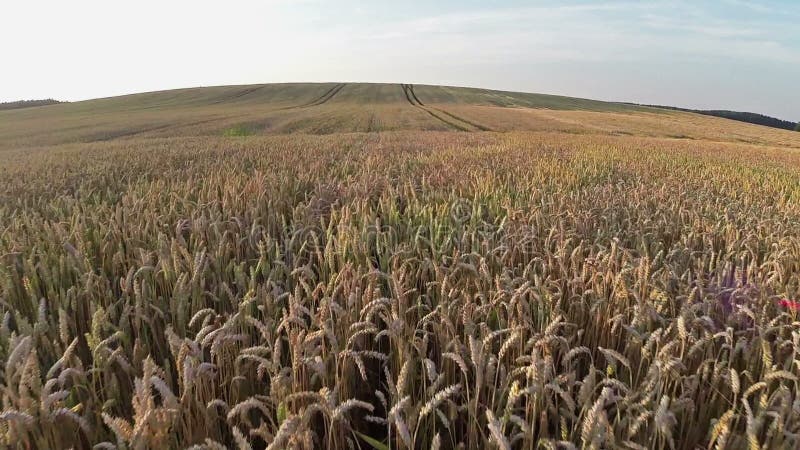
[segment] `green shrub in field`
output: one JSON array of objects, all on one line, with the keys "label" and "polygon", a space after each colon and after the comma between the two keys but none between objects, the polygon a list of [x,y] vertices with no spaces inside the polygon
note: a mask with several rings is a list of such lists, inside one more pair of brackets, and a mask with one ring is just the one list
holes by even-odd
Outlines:
[{"label": "green shrub in field", "polygon": [[249,127],[245,125],[237,125],[227,129],[223,132],[223,136],[228,137],[237,137],[250,136],[254,134],[253,130]]}]

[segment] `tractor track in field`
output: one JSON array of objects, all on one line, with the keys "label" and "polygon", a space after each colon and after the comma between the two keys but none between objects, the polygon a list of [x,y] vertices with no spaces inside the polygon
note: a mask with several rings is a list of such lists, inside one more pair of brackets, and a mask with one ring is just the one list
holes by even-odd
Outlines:
[{"label": "tractor track in field", "polygon": [[409,84],[410,85],[407,85],[409,93],[410,93],[412,98],[416,101],[417,104],[423,107],[425,107],[425,106],[419,99],[416,95],[414,89],[413,85]]},{"label": "tractor track in field", "polygon": [[458,130],[467,132],[472,131],[469,128],[456,123],[450,120],[448,120],[431,110],[424,107],[419,108],[425,111],[432,116],[442,122]]},{"label": "tractor track in field", "polygon": [[[444,109],[431,107],[433,109],[446,115],[453,119],[467,124],[481,131],[495,131],[490,128],[480,124],[463,118],[445,110]],[[408,89],[413,99],[421,106],[426,107],[419,99],[416,95],[414,89],[414,85],[408,85]]]},{"label": "tractor track in field", "polygon": [[483,131],[494,131],[489,128],[465,119],[441,109],[426,106],[419,99],[414,91],[413,85],[409,84],[400,84],[405,96],[409,104],[424,111],[441,122],[457,130],[469,132],[478,130]]},{"label": "tractor track in field", "polygon": [[338,83],[329,89],[324,93],[320,96],[308,102],[299,105],[283,107],[277,110],[284,110],[304,108],[321,105],[325,103],[335,96],[346,86],[346,83]]},{"label": "tractor track in field", "polygon": [[465,127],[446,119],[427,108],[417,99],[415,95],[412,95],[412,89],[410,85],[404,84],[400,85],[409,104],[425,112],[446,125],[460,131],[471,131]]},{"label": "tractor track in field", "polygon": [[454,119],[470,125],[471,126],[481,131],[496,131],[485,126],[472,121],[468,120],[456,115],[449,112],[443,109],[437,108],[433,108],[438,111]]},{"label": "tractor track in field", "polygon": [[220,99],[211,103],[212,104],[217,104],[229,102],[245,96],[252,93],[257,91],[265,87],[265,85],[261,85],[256,87],[247,89],[236,94],[226,97]]},{"label": "tractor track in field", "polygon": [[299,106],[300,107],[305,107],[318,106],[324,104],[338,94],[346,85],[345,83],[341,83],[336,85],[329,90],[325,92],[322,96],[306,104]]},{"label": "tractor track in field", "polygon": [[421,104],[419,104],[415,103],[412,99],[410,94],[409,91],[408,85],[404,84],[400,85],[407,100],[412,106],[421,106]]}]

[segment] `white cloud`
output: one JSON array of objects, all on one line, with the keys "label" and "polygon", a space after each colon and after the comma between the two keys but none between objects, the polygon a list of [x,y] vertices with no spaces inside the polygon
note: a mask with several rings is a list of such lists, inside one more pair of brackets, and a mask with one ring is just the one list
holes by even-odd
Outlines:
[{"label": "white cloud", "polygon": [[395,48],[402,52],[404,48],[413,48],[418,58],[448,54],[455,58],[462,56],[482,61],[493,60],[509,55],[517,55],[541,61],[618,60],[653,59],[659,51],[672,58],[706,56],[713,58],[751,58],[757,61],[800,62],[800,50],[779,41],[781,33],[792,33],[757,23],[744,23],[710,17],[695,5],[679,4],[614,2],[606,4],[574,4],[555,7],[525,7],[508,9],[451,13],[365,27],[354,35],[348,30],[336,38],[344,45],[363,46],[368,49]]}]

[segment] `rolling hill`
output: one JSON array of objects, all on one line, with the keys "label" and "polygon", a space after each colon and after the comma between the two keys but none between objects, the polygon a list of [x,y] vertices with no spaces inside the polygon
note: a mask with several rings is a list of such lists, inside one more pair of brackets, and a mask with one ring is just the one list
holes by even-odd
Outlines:
[{"label": "rolling hill", "polygon": [[791,145],[797,145],[797,137],[786,134],[771,135],[758,127],[676,111],[558,96],[497,91],[483,89],[401,84],[333,83],[312,84],[301,83],[196,88],[146,93],[10,111],[0,111],[0,148],[159,137],[285,134],[295,133],[314,134],[412,130],[445,131],[551,131],[585,134],[636,135],[762,143],[774,140]]}]

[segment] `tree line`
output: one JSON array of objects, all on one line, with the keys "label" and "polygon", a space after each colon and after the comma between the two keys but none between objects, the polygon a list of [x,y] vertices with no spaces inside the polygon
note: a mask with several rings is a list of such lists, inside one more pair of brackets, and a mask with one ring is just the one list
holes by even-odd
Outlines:
[{"label": "tree line", "polygon": [[0,102],[0,110],[7,110],[41,106],[63,103],[63,102],[57,100],[51,99],[46,99],[42,100],[24,100],[9,102]]},{"label": "tree line", "polygon": [[660,105],[649,105],[645,104],[629,103],[634,105],[641,106],[695,113],[705,115],[719,117],[749,123],[776,128],[790,130],[800,131],[800,123],[783,120],[757,113],[723,110],[700,110]]}]

